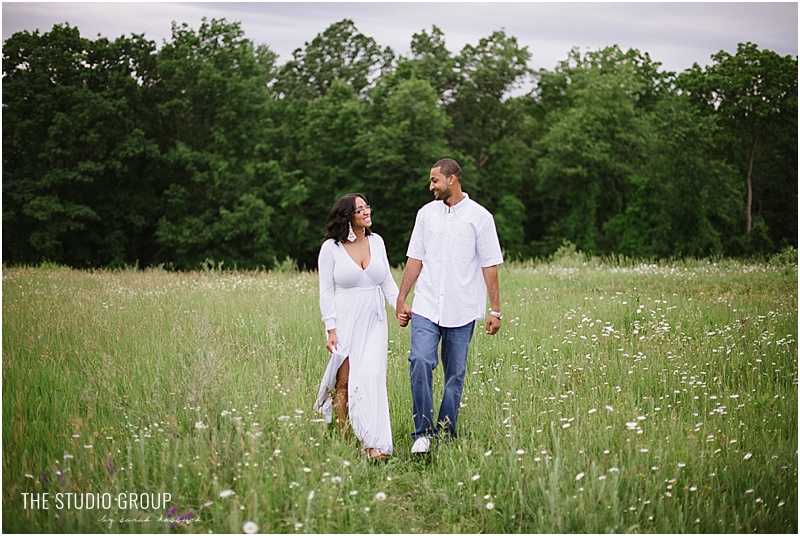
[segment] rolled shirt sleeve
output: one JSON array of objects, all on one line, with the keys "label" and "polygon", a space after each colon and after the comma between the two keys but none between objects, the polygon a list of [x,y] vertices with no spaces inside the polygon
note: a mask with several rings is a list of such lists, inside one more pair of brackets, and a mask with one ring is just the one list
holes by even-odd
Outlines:
[{"label": "rolled shirt sleeve", "polygon": [[407,253],[408,257],[418,260],[423,260],[425,257],[425,244],[424,240],[425,232],[425,223],[426,217],[421,209],[417,214],[413,230],[409,242]]},{"label": "rolled shirt sleeve", "polygon": [[478,233],[477,240],[476,249],[479,265],[484,268],[502,264],[503,258],[495,223],[494,219],[490,216],[485,221]]}]

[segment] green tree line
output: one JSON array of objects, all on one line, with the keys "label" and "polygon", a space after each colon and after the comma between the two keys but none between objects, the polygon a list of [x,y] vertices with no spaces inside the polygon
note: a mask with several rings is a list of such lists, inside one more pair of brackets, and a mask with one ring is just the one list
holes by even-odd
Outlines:
[{"label": "green tree line", "polygon": [[586,254],[655,258],[760,255],[797,245],[797,60],[744,42],[735,53],[719,52],[707,68],[696,65],[682,73],[665,72],[646,52],[611,47],[584,53],[574,50],[552,70],[531,70],[532,52],[501,30],[454,54],[446,48],[444,33],[435,25],[412,36],[409,56],[399,56],[359,31],[350,19],[334,23],[281,64],[273,51],[246,38],[239,23],[205,19],[197,30],[173,22],[171,39],[159,46],[141,35],[89,40],[65,23],[46,33],[18,32],[3,42],[3,263],[28,264],[47,261],[79,267],[156,266],[194,270],[208,261],[246,269],[277,266],[284,261],[314,269],[328,211],[337,197],[352,190],[365,193],[375,210],[375,230],[385,238],[391,263],[402,263],[417,209],[432,198],[427,190],[429,166],[444,155],[457,159],[464,169],[464,190],[494,213],[501,243],[509,260],[548,256],[567,241]]}]

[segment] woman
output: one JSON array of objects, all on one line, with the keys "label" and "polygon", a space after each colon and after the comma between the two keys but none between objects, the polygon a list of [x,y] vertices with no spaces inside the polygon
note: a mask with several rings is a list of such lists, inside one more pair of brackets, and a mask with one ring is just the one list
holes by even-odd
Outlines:
[{"label": "woman", "polygon": [[[382,458],[392,453],[393,447],[386,386],[388,342],[388,326],[384,300],[395,308],[398,288],[391,274],[384,243],[381,237],[370,231],[372,210],[362,194],[347,194],[335,202],[328,216],[325,239],[320,250],[318,262],[320,289],[320,308],[327,332],[326,346],[332,355],[321,385],[317,405],[330,421],[331,404],[340,430],[349,424],[370,458]],[[400,321],[407,323],[405,315]],[[333,400],[328,399],[333,391]]]}]

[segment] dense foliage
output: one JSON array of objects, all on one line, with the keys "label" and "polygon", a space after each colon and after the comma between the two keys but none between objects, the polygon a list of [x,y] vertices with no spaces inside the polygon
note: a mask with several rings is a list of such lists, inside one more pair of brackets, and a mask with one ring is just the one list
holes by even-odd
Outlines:
[{"label": "dense foliage", "polygon": [[80,267],[161,264],[178,269],[193,269],[210,262],[243,269],[287,265],[314,268],[327,212],[338,195],[361,190],[376,209],[374,230],[384,236],[392,264],[402,263],[416,210],[431,198],[427,188],[429,165],[446,155],[463,163],[465,191],[494,213],[507,258],[548,256],[567,240],[589,255],[621,254],[642,258],[768,254],[797,244],[797,60],[743,43],[734,55],[721,50],[706,69],[697,65],[681,74],[666,72],[644,52],[613,47],[584,53],[574,50],[553,70],[530,70],[531,51],[500,30],[453,55],[446,47],[444,34],[435,26],[412,36],[410,57],[397,56],[345,20],[332,25],[281,65],[273,52],[246,39],[239,23],[206,19],[198,30],[173,23],[172,39],[161,47],[139,35],[90,41],[69,25],[58,25],[45,34],[19,32],[3,43],[3,262],[21,264],[49,261]]}]

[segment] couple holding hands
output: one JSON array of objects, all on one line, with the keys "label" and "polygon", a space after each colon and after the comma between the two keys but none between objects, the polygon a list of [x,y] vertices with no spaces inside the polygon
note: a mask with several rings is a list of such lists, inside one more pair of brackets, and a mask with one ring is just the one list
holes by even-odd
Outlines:
[{"label": "couple holding hands", "polygon": [[[484,318],[487,290],[490,307],[485,333],[493,335],[500,329],[501,313],[497,267],[503,260],[492,214],[462,191],[460,166],[448,157],[435,163],[430,172],[430,189],[435,199],[419,209],[408,247],[407,260],[399,290],[392,277],[384,243],[381,237],[370,231],[372,211],[362,194],[348,194],[339,199],[331,209],[326,226],[326,234],[319,255],[320,308],[327,332],[327,346],[331,357],[320,387],[317,406],[330,423],[334,415],[340,428],[350,426],[369,458],[383,458],[394,452],[386,386],[388,343],[388,324],[384,300],[394,307],[400,327],[411,324],[410,379],[414,428],[412,453],[423,454],[429,452],[431,438],[456,438],[456,425],[466,371],[469,346],[476,321]],[[439,342],[444,371],[444,391],[438,415],[434,420],[433,373],[439,362]],[[416,283],[413,310],[406,302],[407,295]]]}]

